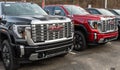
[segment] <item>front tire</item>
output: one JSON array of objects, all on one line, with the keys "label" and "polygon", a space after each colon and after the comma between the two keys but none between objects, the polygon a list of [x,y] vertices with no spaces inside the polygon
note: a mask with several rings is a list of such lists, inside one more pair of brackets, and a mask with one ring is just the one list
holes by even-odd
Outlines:
[{"label": "front tire", "polygon": [[3,63],[6,70],[17,70],[17,63],[15,59],[14,61],[13,51],[11,50],[13,50],[10,45],[8,41],[9,40],[4,40],[2,44],[2,48],[1,51]]},{"label": "front tire", "polygon": [[85,37],[81,31],[75,31],[73,41],[74,49],[77,51],[81,51],[86,49],[87,48],[86,41]]}]

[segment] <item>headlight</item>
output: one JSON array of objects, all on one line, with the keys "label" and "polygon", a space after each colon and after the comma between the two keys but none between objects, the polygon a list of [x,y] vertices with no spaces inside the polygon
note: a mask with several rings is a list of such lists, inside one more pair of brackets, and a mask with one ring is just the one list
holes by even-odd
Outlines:
[{"label": "headlight", "polygon": [[29,27],[25,25],[13,25],[13,30],[15,34],[16,34],[18,38],[25,38],[26,34],[25,31],[26,27]]},{"label": "headlight", "polygon": [[94,29],[98,29],[100,22],[99,21],[89,20],[88,22],[90,26]]}]

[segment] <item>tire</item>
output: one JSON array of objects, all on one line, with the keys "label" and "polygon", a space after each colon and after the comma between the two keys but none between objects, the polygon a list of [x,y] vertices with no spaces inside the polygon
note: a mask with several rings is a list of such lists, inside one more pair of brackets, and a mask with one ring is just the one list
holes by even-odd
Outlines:
[{"label": "tire", "polygon": [[1,55],[2,53],[2,59],[5,69],[6,70],[17,70],[17,67],[18,65],[16,60],[14,60],[14,56],[12,55],[14,55],[11,47],[10,46],[9,42],[6,40],[4,40],[2,44]]},{"label": "tire", "polygon": [[82,51],[86,49],[87,48],[86,41],[85,37],[81,31],[75,31],[73,41],[74,50],[78,51]]}]

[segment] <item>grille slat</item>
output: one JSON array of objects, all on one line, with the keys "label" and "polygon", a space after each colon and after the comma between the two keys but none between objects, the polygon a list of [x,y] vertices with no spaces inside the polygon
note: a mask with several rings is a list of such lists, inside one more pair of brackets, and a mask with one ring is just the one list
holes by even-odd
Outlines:
[{"label": "grille slat", "polygon": [[115,31],[117,27],[117,23],[115,23],[115,19],[108,19],[110,20],[106,20],[102,21],[102,27],[100,29],[101,32],[104,32]]},{"label": "grille slat", "polygon": [[[32,38],[34,42],[41,42],[49,40],[59,39],[64,38],[72,37],[72,23],[55,23],[51,24],[35,24],[30,27],[32,27],[31,31],[32,29]],[[52,30],[49,30],[50,25],[51,26],[55,26],[57,27],[60,26],[64,27],[59,30],[54,30],[56,31]],[[37,40],[34,40],[35,39]]]}]

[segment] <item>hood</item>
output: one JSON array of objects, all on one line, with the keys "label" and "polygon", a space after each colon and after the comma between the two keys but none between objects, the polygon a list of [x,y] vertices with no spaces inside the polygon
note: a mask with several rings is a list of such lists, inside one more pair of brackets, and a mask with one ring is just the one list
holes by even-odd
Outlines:
[{"label": "hood", "polygon": [[74,22],[74,23],[78,24],[79,23],[87,23],[89,19],[90,20],[104,20],[115,19],[115,16],[110,16],[98,15],[86,14],[88,15],[73,15],[72,18]]},{"label": "hood", "polygon": [[100,20],[101,19],[100,16],[97,16],[89,14],[87,15],[73,15],[72,18],[73,19],[75,23],[84,23],[89,20]]},{"label": "hood", "polygon": [[[62,21],[64,21],[68,19],[69,18],[58,16],[51,16],[47,15],[43,16],[39,15],[41,16],[7,16],[3,17],[5,21],[6,19],[7,21],[8,22],[18,24],[23,24],[21,25],[25,24],[29,24],[27,25],[31,24],[31,22],[35,20],[35,21],[40,22],[48,22],[46,23],[53,22],[54,24],[54,21],[59,21],[57,22]],[[70,20],[69,19],[69,21],[70,21]]]},{"label": "hood", "polygon": [[76,19],[80,21],[91,20],[100,20],[113,19],[116,17],[114,16],[109,16],[99,15],[95,15],[90,14],[86,15],[73,15],[73,19],[76,20]]},{"label": "hood", "polygon": [[101,20],[113,19],[117,18],[115,17],[117,16],[113,16],[103,15],[98,14],[94,14],[92,15],[98,16],[102,19]]},{"label": "hood", "polygon": [[84,19],[91,20],[99,20],[100,18],[99,14],[98,16],[89,14],[87,15],[73,15],[74,18]]}]

